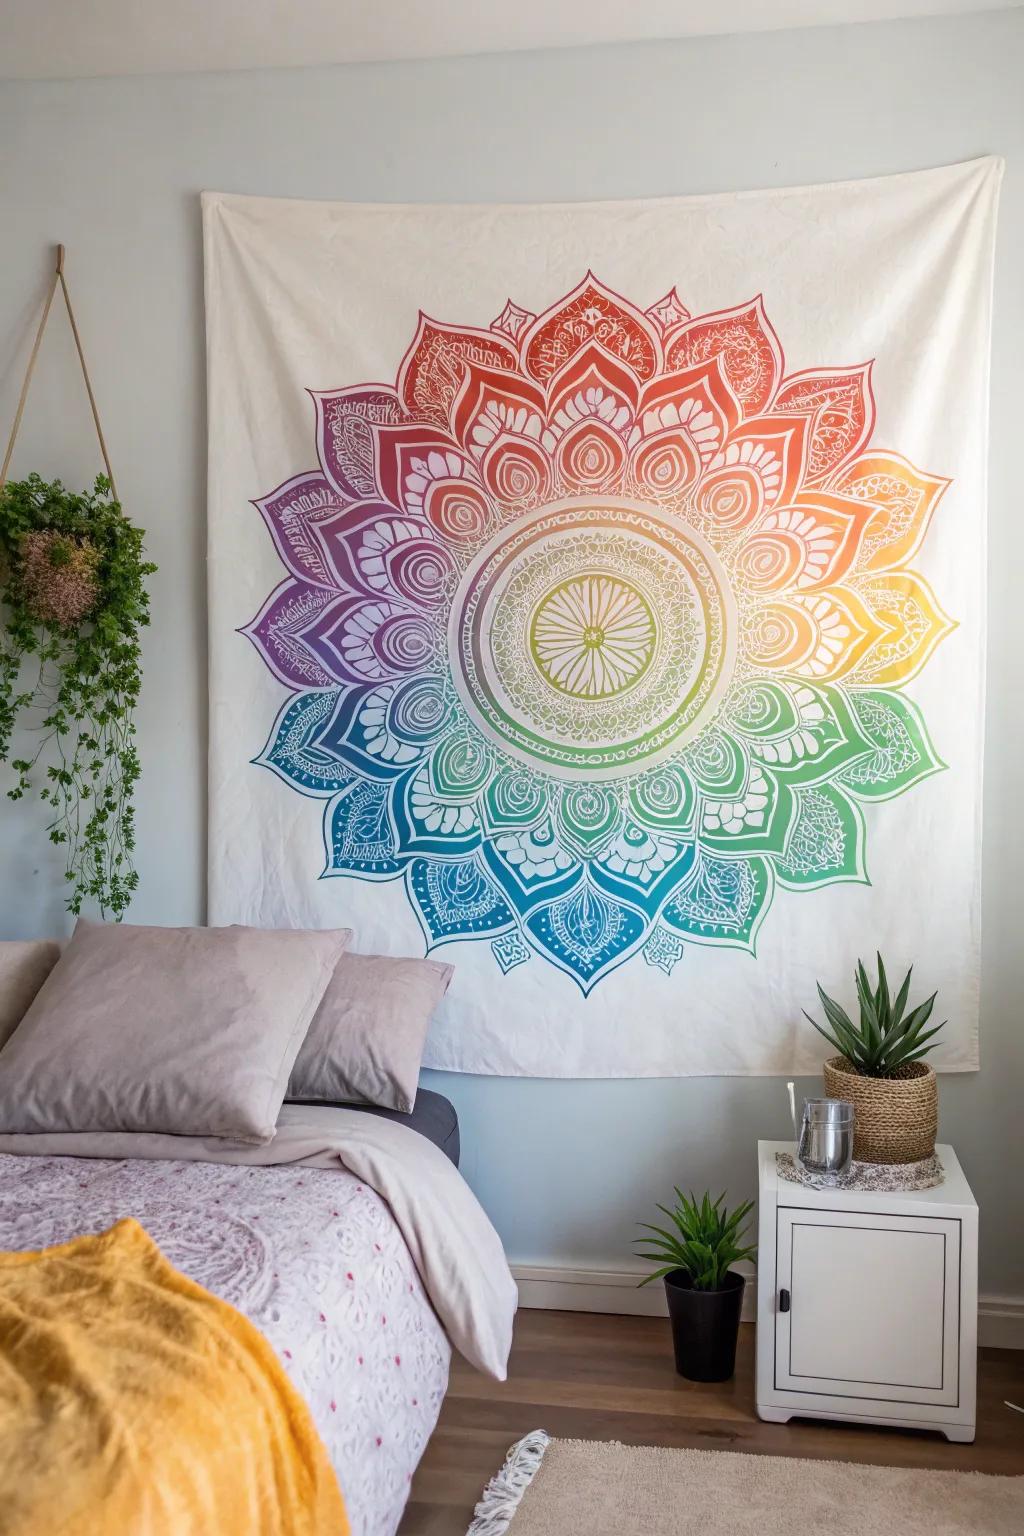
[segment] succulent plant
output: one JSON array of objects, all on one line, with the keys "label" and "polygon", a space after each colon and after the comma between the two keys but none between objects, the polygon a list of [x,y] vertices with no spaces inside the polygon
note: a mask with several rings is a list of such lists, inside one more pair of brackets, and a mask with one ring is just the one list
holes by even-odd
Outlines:
[{"label": "succulent plant", "polygon": [[829,1027],[823,1027],[804,1010],[805,1016],[830,1045],[863,1075],[883,1078],[897,1076],[900,1069],[919,1060],[934,1048],[934,1038],[946,1021],[925,1030],[937,993],[907,1012],[912,966],[894,998],[891,993],[882,957],[877,953],[878,982],[872,986],[862,961],[858,960],[855,979],[859,1005],[859,1020],[856,1024],[841,1006],[826,994],[819,983],[817,989]]},{"label": "succulent plant", "polygon": [[706,1192],[699,1203],[692,1192],[688,1198],[676,1187],[677,1206],[673,1209],[658,1205],[676,1229],[671,1231],[646,1223],[640,1225],[655,1236],[640,1238],[638,1256],[659,1266],[639,1284],[647,1284],[677,1269],[688,1271],[694,1289],[719,1290],[731,1265],[741,1260],[755,1257],[756,1248],[742,1245],[746,1232],[741,1225],[753,1207],[753,1201],[745,1201],[731,1213],[723,1206],[724,1192],[713,1203]]}]

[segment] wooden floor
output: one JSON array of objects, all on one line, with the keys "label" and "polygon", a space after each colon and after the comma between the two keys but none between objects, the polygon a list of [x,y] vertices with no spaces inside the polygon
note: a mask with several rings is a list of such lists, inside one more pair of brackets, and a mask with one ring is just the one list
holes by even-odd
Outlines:
[{"label": "wooden floor", "polygon": [[629,1443],[739,1451],[1024,1475],[1024,1416],[1003,1405],[1007,1398],[1024,1406],[1024,1351],[981,1350],[979,1365],[978,1435],[974,1445],[954,1445],[931,1433],[794,1421],[785,1426],[760,1422],[753,1410],[753,1325],[742,1326],[736,1377],[723,1385],[693,1385],[674,1374],[668,1320],[525,1309],[519,1313],[508,1381],[497,1385],[455,1358],[451,1384],[438,1424],[416,1476],[399,1536],[464,1536],[481,1489],[499,1467],[510,1444],[532,1429],[543,1428],[555,1436],[618,1440]]}]

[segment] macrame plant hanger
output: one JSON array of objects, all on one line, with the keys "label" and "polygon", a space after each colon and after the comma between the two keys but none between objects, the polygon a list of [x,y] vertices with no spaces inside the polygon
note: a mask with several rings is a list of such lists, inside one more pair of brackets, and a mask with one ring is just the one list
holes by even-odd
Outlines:
[{"label": "macrame plant hanger", "polygon": [[9,468],[42,340],[58,285],[62,293],[78,355],[106,473],[114,500],[118,500],[116,485],[91,381],[64,271],[65,259],[65,248],[62,244],[57,247],[56,265],[28,363],[0,474],[0,493],[6,484]]}]

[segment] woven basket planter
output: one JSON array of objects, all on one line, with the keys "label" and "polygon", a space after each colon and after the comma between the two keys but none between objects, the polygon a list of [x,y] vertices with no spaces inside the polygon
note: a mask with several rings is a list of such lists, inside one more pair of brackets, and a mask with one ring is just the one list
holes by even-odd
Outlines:
[{"label": "woven basket planter", "polygon": [[937,1131],[938,1109],[937,1079],[934,1070],[922,1061],[898,1069],[896,1078],[879,1078],[862,1075],[844,1057],[838,1056],[824,1063],[823,1074],[826,1096],[850,1101],[855,1105],[854,1154],[855,1160],[875,1164],[906,1164],[923,1160],[933,1155]]}]

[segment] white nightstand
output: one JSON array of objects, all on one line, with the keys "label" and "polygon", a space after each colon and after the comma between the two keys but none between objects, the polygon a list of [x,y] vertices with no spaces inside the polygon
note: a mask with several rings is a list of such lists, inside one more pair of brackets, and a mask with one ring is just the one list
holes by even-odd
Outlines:
[{"label": "white nightstand", "polygon": [[757,1412],[762,1419],[783,1422],[795,1416],[933,1429],[956,1441],[972,1441],[975,1437],[977,1316],[977,1205],[951,1146],[935,1148],[947,1175],[942,1186],[918,1193],[883,1194],[812,1189],[777,1177],[776,1152],[796,1153],[793,1143],[760,1142],[757,1337]]}]

